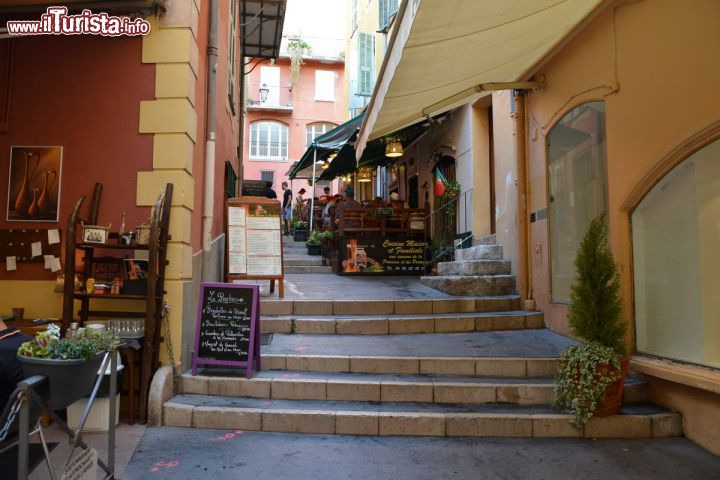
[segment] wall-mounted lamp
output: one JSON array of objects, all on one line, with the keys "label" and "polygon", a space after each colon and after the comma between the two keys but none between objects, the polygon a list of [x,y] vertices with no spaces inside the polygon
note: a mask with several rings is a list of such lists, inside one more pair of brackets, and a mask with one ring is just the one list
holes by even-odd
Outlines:
[{"label": "wall-mounted lamp", "polygon": [[270,89],[269,88],[266,84],[262,84],[259,89],[261,103],[265,103],[267,100]]}]

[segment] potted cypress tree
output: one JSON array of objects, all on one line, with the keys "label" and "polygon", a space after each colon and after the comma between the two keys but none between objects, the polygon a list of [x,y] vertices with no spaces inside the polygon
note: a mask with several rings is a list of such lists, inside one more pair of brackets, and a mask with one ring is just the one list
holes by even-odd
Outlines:
[{"label": "potted cypress tree", "polygon": [[38,333],[31,341],[25,342],[19,347],[17,356],[21,363],[26,378],[35,375],[42,375],[48,378],[49,386],[49,403],[54,410],[63,409],[90,392],[106,351],[121,344],[117,336],[108,332],[89,332],[83,335],[71,338],[60,338],[60,328],[51,324],[46,331]]},{"label": "potted cypress tree", "polygon": [[627,326],[622,319],[622,302],[618,270],[609,245],[607,219],[605,212],[592,221],[580,245],[575,259],[576,277],[571,287],[571,304],[568,315],[569,324],[573,335],[582,339],[581,343],[570,347],[562,352],[560,364],[555,377],[555,404],[575,415],[574,424],[585,424],[593,415],[604,416],[618,413],[622,403],[622,394],[629,363],[624,340]]}]

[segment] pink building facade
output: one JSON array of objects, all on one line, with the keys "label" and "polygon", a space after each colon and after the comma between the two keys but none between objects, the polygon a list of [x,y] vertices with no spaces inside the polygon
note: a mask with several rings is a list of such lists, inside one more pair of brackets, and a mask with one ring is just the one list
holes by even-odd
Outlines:
[{"label": "pink building facade", "polygon": [[[308,191],[307,198],[312,190],[307,179],[296,179],[290,182],[287,174],[294,162],[298,161],[314,138],[342,123],[347,119],[347,105],[345,89],[344,62],[340,56],[336,58],[326,58],[321,59],[305,58],[300,70],[298,81],[293,83],[289,58],[281,56],[275,64],[261,63],[247,77],[247,108],[243,147],[243,178],[247,180],[264,180],[273,182],[273,188],[280,198],[282,193],[281,184],[287,181],[295,195],[302,187]],[[322,188],[328,184],[317,184],[316,196],[322,195]],[[330,185],[334,194],[337,186]],[[322,171],[318,165],[317,176]],[[253,68],[254,61],[248,68]]]}]

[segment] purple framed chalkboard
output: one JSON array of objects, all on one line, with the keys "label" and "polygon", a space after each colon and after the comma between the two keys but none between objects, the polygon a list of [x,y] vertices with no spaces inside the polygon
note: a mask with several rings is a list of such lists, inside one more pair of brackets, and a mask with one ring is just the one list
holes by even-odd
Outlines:
[{"label": "purple framed chalkboard", "polygon": [[221,365],[235,367],[246,367],[246,378],[252,378],[254,363],[258,372],[261,368],[260,351],[260,332],[259,317],[260,311],[259,286],[227,283],[201,283],[195,337],[194,349],[192,357],[192,374],[196,376],[199,365]]}]

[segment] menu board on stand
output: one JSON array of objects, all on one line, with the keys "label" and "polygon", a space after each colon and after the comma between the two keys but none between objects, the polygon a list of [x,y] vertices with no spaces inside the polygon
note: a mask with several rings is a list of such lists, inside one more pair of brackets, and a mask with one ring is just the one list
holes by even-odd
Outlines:
[{"label": "menu board on stand", "polygon": [[270,280],[270,293],[274,292],[275,280],[279,282],[279,297],[284,298],[284,284],[283,259],[281,233],[282,223],[280,202],[262,197],[239,197],[226,200],[226,252],[225,279],[229,283],[245,280]]},{"label": "menu board on stand", "polygon": [[192,362],[192,374],[197,375],[198,367],[205,365],[217,365],[246,368],[246,378],[252,378],[253,367],[259,371],[261,367],[260,360],[259,289],[257,285],[246,285],[222,283],[201,283],[198,313]]}]

